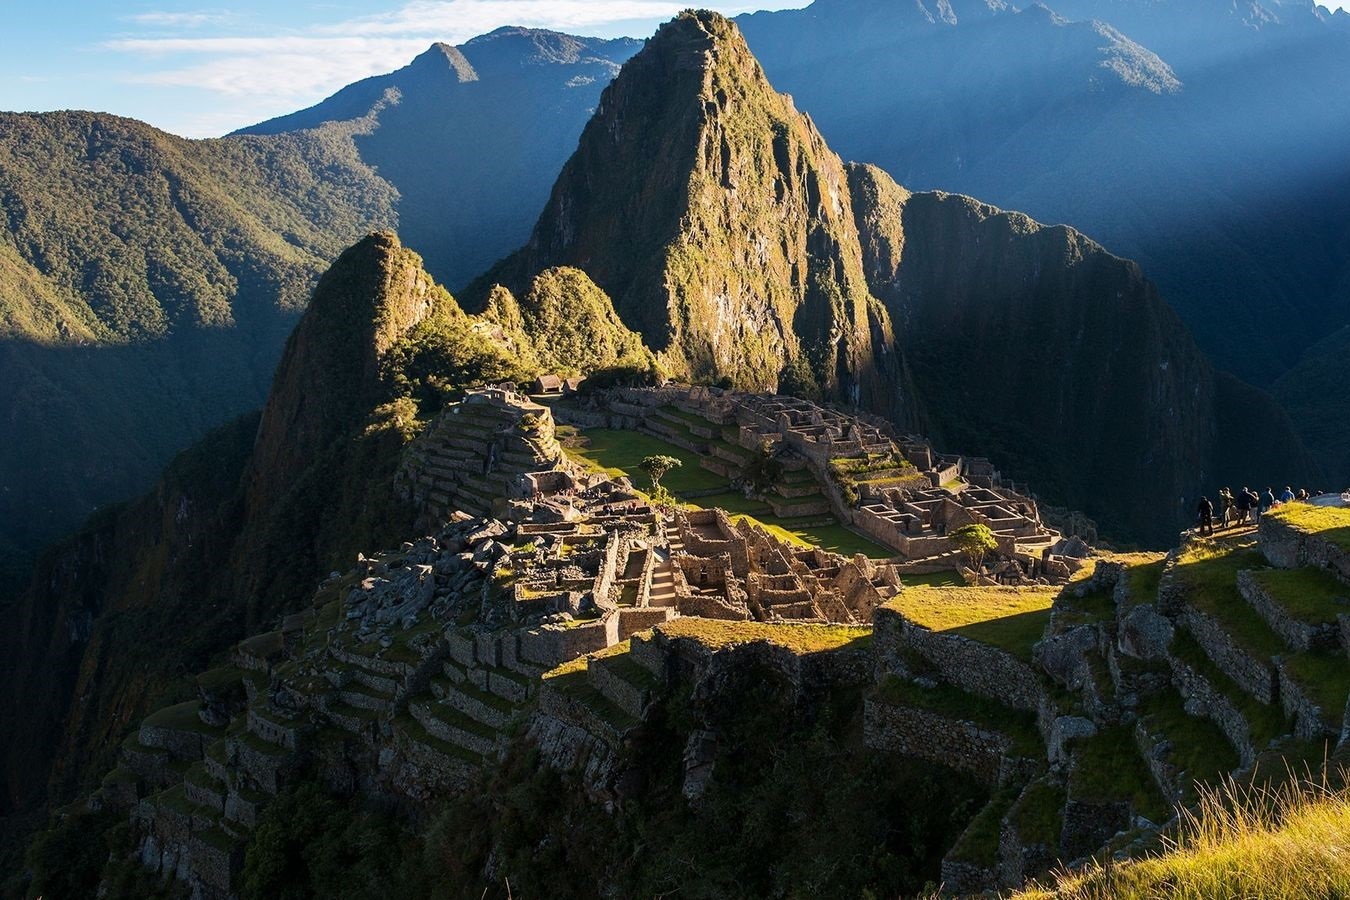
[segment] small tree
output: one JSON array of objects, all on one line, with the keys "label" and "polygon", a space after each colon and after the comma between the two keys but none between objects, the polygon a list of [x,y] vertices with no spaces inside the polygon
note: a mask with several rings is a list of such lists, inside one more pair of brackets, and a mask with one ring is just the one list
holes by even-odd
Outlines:
[{"label": "small tree", "polygon": [[762,444],[755,455],[745,466],[743,470],[743,479],[756,493],[766,493],[784,474],[784,464],[775,457],[768,444]]},{"label": "small tree", "polygon": [[986,554],[997,549],[997,542],[990,528],[982,524],[971,524],[958,529],[951,533],[951,537],[961,551],[966,554],[971,564],[972,569],[978,570],[981,565]]},{"label": "small tree", "polygon": [[677,458],[665,455],[654,455],[643,458],[638,467],[648,474],[651,480],[653,491],[658,491],[661,487],[661,479],[672,469],[682,467],[682,462]]}]

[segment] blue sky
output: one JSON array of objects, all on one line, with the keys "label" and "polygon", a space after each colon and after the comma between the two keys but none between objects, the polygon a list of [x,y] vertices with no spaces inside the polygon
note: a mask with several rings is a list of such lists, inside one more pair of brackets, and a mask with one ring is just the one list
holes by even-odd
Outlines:
[{"label": "blue sky", "polygon": [[[234,0],[173,2],[169,0],[47,0],[0,0],[0,110],[94,109],[134,117],[188,137],[212,136],[312,104],[353,80],[399,68],[437,39],[456,43],[506,24],[553,28],[583,34],[644,36],[692,0],[283,0]],[[802,7],[810,0],[702,0],[700,5],[733,14],[759,8]],[[1327,5],[1347,7],[1350,0]]]},{"label": "blue sky", "polygon": [[[74,108],[106,111],[137,118],[176,133],[194,137],[212,136],[312,104],[353,80],[401,67],[435,40],[457,43],[502,25],[527,25],[595,35],[649,35],[662,20],[691,5],[690,0],[367,0],[221,0],[218,6],[168,0],[113,2],[106,0],[0,0],[0,109],[29,111]],[[807,0],[705,0],[700,4],[732,15],[752,9],[806,6]]]}]

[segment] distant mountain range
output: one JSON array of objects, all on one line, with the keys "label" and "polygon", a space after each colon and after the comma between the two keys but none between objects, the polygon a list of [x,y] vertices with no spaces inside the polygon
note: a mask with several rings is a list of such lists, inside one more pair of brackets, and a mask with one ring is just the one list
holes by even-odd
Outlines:
[{"label": "distant mountain range", "polygon": [[437,45],[401,72],[356,84],[318,107],[222,140],[187,141],[130,120],[94,113],[0,114],[0,382],[9,387],[0,401],[8,438],[0,444],[0,581],[22,580],[34,552],[77,527],[96,507],[128,499],[149,487],[166,462],[209,430],[263,404],[281,350],[320,274],[343,248],[371,229],[397,226],[430,250],[437,276],[452,284],[469,280],[519,242],[542,207],[551,184],[618,63],[640,47],[638,40],[596,41],[506,28],[459,48]]}]

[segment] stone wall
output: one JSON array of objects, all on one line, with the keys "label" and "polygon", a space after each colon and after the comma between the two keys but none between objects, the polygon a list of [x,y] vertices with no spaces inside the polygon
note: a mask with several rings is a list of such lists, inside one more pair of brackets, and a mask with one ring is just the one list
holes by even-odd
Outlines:
[{"label": "stone wall", "polygon": [[903,671],[903,657],[913,652],[925,659],[943,680],[968,692],[995,699],[1013,708],[1036,712],[1045,700],[1045,690],[1039,678],[1031,667],[1003,650],[956,635],[934,632],[913,624],[897,611],[883,607],[876,610],[874,621],[874,638],[879,659],[893,671]]},{"label": "stone wall", "polygon": [[1330,711],[1339,717],[1344,710],[1327,711],[1323,709],[1292,676],[1281,658],[1276,658],[1275,665],[1279,678],[1279,697],[1282,708],[1286,715],[1294,719],[1296,737],[1302,740],[1319,740],[1325,738],[1338,738],[1344,725],[1339,718],[1332,720],[1326,715]]},{"label": "stone wall", "polygon": [[864,706],[864,743],[872,749],[896,752],[969,773],[992,787],[999,782],[1004,760],[1011,746],[1011,740],[1000,733],[983,729],[976,724],[946,717],[930,711],[886,703],[869,697]]},{"label": "stone wall", "polygon": [[1202,676],[1185,663],[1174,657],[1169,657],[1173,683],[1186,702],[1186,710],[1209,719],[1219,727],[1237,751],[1243,768],[1254,763],[1257,749],[1252,742],[1249,724],[1244,716],[1223,693],[1217,690]]},{"label": "stone wall", "polygon": [[526,630],[520,633],[519,655],[525,661],[546,667],[552,667],[595,651],[601,650],[618,642],[619,618],[617,611],[610,611],[595,622],[576,625],[547,625]]},{"label": "stone wall", "polygon": [[1350,551],[1341,548],[1325,538],[1302,532],[1276,518],[1262,516],[1259,525],[1260,548],[1270,563],[1279,568],[1291,569],[1307,566],[1328,570],[1350,584]]},{"label": "stone wall", "polygon": [[1181,613],[1181,622],[1201,646],[1212,661],[1242,688],[1263,703],[1272,704],[1278,700],[1278,685],[1275,672],[1269,661],[1257,658],[1239,647],[1217,621],[1188,605]]},{"label": "stone wall", "polygon": [[1245,570],[1237,573],[1236,582],[1237,588],[1244,598],[1284,641],[1292,649],[1300,651],[1327,649],[1338,646],[1340,641],[1340,630],[1338,624],[1333,622],[1314,624],[1302,621],[1293,617],[1278,600],[1266,591],[1252,571]]}]

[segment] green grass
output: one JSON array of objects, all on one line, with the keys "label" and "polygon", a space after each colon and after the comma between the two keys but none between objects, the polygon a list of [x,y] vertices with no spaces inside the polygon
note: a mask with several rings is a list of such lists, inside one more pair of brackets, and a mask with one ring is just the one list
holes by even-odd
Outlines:
[{"label": "green grass", "polygon": [[956,720],[971,722],[981,727],[1003,734],[1011,740],[1013,751],[1025,757],[1041,759],[1045,756],[1044,746],[1036,724],[1036,716],[1032,712],[1013,709],[995,700],[966,692],[952,685],[940,683],[932,687],[921,685],[896,675],[887,675],[874,692],[877,699],[890,704],[914,707]]},{"label": "green grass", "polygon": [[907,587],[965,587],[965,582],[956,571],[944,571],[935,573],[907,575],[902,575],[900,581]]},{"label": "green grass", "polygon": [[1242,597],[1236,586],[1237,571],[1260,567],[1265,562],[1259,554],[1249,550],[1228,548],[1210,542],[1194,541],[1179,557],[1175,573],[1185,589],[1188,601],[1198,610],[1217,620],[1236,643],[1258,657],[1268,658],[1285,651],[1284,643],[1265,621]]},{"label": "green grass", "polygon": [[1306,652],[1286,654],[1283,658],[1285,666],[1303,690],[1321,709],[1325,718],[1332,723],[1340,723],[1350,692],[1350,665],[1342,652]]},{"label": "green grass", "polygon": [[1304,533],[1312,534],[1329,541],[1343,549],[1350,550],[1350,508],[1322,507],[1299,503],[1290,503],[1277,507],[1266,515]]},{"label": "green grass", "polygon": [[1170,653],[1188,665],[1200,675],[1216,690],[1229,700],[1247,721],[1254,748],[1259,752],[1278,736],[1288,733],[1289,725],[1280,706],[1261,703],[1245,691],[1211,661],[1191,635],[1183,631],[1177,631],[1170,647]]},{"label": "green grass", "polygon": [[850,558],[858,554],[874,559],[889,559],[894,556],[894,552],[856,533],[842,525],[797,526],[790,524],[790,520],[780,519],[771,515],[752,517],[770,533],[781,540],[803,546],[816,546],[828,551]]},{"label": "green grass", "polygon": [[919,587],[907,589],[899,596],[886,604],[886,608],[895,610],[917,624],[937,632],[956,634],[1003,649],[1022,660],[1030,661],[1033,645],[1043,637],[1058,588]]},{"label": "green grass", "polygon": [[974,817],[949,854],[952,858],[982,866],[991,866],[997,864],[1001,825],[1002,820],[1018,796],[1019,786],[1012,782],[999,788],[990,799],[989,803]]},{"label": "green grass", "polygon": [[222,729],[211,726],[202,721],[198,714],[201,707],[200,701],[192,700],[164,708],[152,714],[143,721],[144,725],[182,731],[213,735],[222,733]]},{"label": "green grass", "polygon": [[1161,579],[1166,563],[1165,554],[1148,553],[1117,554],[1110,559],[1125,563],[1131,605],[1152,604],[1157,597]]},{"label": "green grass", "polygon": [[727,479],[701,467],[699,454],[646,434],[634,431],[606,429],[595,429],[582,432],[575,444],[566,448],[567,453],[593,470],[604,472],[614,477],[629,476],[637,486],[644,489],[649,486],[649,480],[639,467],[643,458],[654,455],[669,455],[681,461],[681,467],[673,469],[662,479],[662,484],[678,497],[686,493],[730,487]]},{"label": "green grass", "polygon": [[1113,588],[1105,587],[1092,592],[1080,598],[1066,595],[1060,603],[1057,619],[1069,625],[1096,624],[1114,621],[1116,614]]},{"label": "green grass", "polygon": [[[661,483],[681,500],[700,508],[721,508],[734,518],[749,518],[781,540],[801,546],[815,546],[850,557],[859,553],[873,559],[890,559],[894,552],[838,524],[811,527],[773,515],[771,507],[763,501],[747,499],[743,494],[731,490],[729,480],[700,467],[699,455],[652,436],[634,431],[598,429],[581,432],[566,450],[575,459],[594,470],[604,472],[614,477],[628,476],[639,489],[648,487],[648,477],[638,468],[642,458],[652,455],[669,455],[681,460],[682,467],[671,470]],[[718,494],[688,500],[686,494],[721,489]]]},{"label": "green grass", "polygon": [[1189,715],[1185,712],[1181,695],[1172,689],[1146,698],[1141,707],[1141,711],[1151,729],[1161,732],[1171,744],[1169,762],[1187,775],[1188,782],[1182,788],[1187,791],[1186,799],[1192,801],[1199,798],[1195,788],[1195,782],[1205,785],[1217,785],[1240,765],[1240,759],[1220,728],[1210,720]]},{"label": "green grass", "polygon": [[1171,810],[1158,790],[1134,740],[1132,725],[1126,724],[1100,730],[1097,735],[1079,742],[1069,791],[1077,800],[1129,802],[1134,810],[1157,824],[1171,818]]},{"label": "green grass", "polygon": [[1010,810],[1009,816],[1024,844],[1044,844],[1053,851],[1058,849],[1066,795],[1063,788],[1040,779],[1031,783]]},{"label": "green grass", "polygon": [[1310,624],[1336,624],[1338,614],[1350,611],[1350,588],[1325,571],[1309,568],[1289,570],[1274,569],[1252,571],[1252,578],[1295,619]]}]

